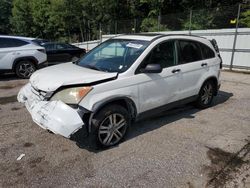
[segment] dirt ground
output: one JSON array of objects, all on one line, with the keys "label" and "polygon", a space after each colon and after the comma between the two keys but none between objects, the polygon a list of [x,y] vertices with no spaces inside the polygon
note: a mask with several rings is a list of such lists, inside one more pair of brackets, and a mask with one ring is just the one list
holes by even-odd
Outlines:
[{"label": "dirt ground", "polygon": [[[88,143],[83,142],[79,143],[47,132],[32,122],[31,117],[23,105],[16,101],[17,92],[28,80],[18,80],[13,75],[0,76],[0,187],[182,187],[192,188],[209,187],[250,187],[250,74],[222,72],[222,84],[219,94],[215,99],[212,107],[204,110],[199,110],[190,105],[186,105],[139,122],[133,125],[125,141],[118,146],[105,150],[94,150],[88,147]],[[16,160],[21,154],[26,154],[20,161]]]}]

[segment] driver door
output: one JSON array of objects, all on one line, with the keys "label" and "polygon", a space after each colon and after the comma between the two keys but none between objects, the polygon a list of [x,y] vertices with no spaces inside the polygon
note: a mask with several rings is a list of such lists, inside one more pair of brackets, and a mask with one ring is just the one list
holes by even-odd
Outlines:
[{"label": "driver door", "polygon": [[[180,73],[181,73],[180,67],[177,63],[177,48],[175,40],[169,40],[163,42],[159,44],[151,51],[138,68],[137,74],[135,77],[141,81],[139,85],[139,104],[140,108],[139,110],[141,113],[155,108],[162,107],[167,104],[176,101],[180,98],[179,93],[180,89],[179,85],[182,77]],[[163,69],[161,73],[144,73],[140,71],[148,64],[160,64]]]}]

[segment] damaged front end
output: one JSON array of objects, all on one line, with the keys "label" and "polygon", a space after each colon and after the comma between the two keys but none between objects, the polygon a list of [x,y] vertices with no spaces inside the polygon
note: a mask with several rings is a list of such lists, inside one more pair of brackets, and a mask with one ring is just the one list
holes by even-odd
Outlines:
[{"label": "damaged front end", "polygon": [[17,98],[19,102],[24,103],[27,109],[31,115],[34,122],[44,129],[48,130],[56,134],[58,134],[68,138],[84,126],[86,129],[86,126],[83,121],[82,118],[84,112],[79,112],[79,110],[71,107],[60,100],[48,101],[48,99],[52,94],[37,90],[29,83],[22,88],[18,94]]}]

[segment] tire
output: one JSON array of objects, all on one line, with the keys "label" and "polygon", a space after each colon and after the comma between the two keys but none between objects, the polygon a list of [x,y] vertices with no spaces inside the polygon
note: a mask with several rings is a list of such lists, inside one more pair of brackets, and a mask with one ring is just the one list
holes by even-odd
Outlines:
[{"label": "tire", "polygon": [[124,138],[127,132],[130,125],[131,119],[129,114],[127,110],[123,107],[119,105],[109,105],[100,110],[94,117],[92,121],[92,126],[94,130],[93,135],[93,139],[91,139],[98,148],[106,148],[119,144]]},{"label": "tire", "polygon": [[36,71],[36,67],[35,67],[34,63],[29,60],[23,60],[19,61],[15,67],[15,71],[16,75],[20,78],[29,79],[32,74],[32,73]]},{"label": "tire", "polygon": [[80,54],[79,57],[79,58],[83,57],[86,53],[87,52],[84,52]]},{"label": "tire", "polygon": [[195,106],[202,109],[210,107],[212,103],[215,92],[215,84],[210,80],[209,80],[205,82],[202,86],[200,90],[198,98],[195,104]]},{"label": "tire", "polygon": [[79,57],[73,56],[75,57],[72,57],[71,61],[74,62],[79,60]]}]

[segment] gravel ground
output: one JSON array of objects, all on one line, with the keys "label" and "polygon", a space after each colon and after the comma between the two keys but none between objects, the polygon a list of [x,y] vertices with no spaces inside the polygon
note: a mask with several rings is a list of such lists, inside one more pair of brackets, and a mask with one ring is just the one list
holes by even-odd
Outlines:
[{"label": "gravel ground", "polygon": [[[51,134],[44,130],[32,122],[31,118],[24,106],[16,101],[17,92],[28,80],[18,80],[11,76],[1,76],[0,85],[0,187],[187,187],[191,188],[208,187],[250,187],[250,83],[250,74],[222,72],[222,86],[218,95],[215,99],[213,107],[201,111],[196,109],[189,104],[137,123],[132,126],[126,140],[118,146],[105,150],[92,150],[83,142],[80,147],[74,141],[66,139],[60,136]],[[21,154],[26,154],[21,160],[17,161],[17,157]]]}]

